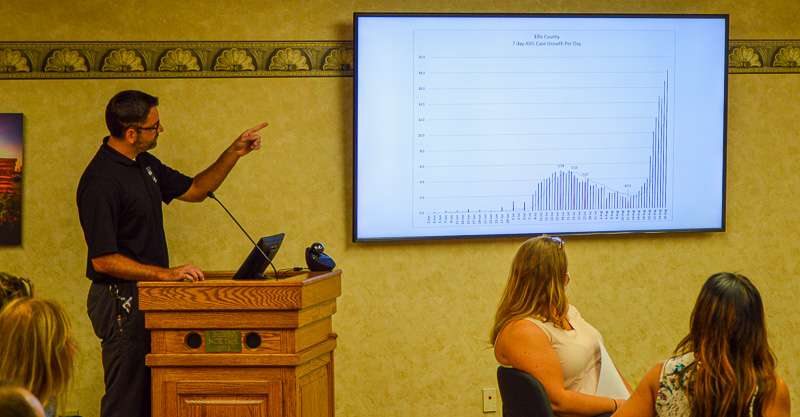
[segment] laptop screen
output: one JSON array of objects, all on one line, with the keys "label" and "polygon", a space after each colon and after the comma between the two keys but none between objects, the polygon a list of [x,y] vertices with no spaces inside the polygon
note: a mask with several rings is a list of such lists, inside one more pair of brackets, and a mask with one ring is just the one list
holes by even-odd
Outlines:
[{"label": "laptop screen", "polygon": [[[251,251],[232,278],[236,280],[254,280],[267,278],[263,274],[266,268],[276,255],[284,238],[284,233],[280,233],[272,236],[262,237],[257,244],[261,251],[254,246]],[[265,259],[265,255],[270,259]]]}]

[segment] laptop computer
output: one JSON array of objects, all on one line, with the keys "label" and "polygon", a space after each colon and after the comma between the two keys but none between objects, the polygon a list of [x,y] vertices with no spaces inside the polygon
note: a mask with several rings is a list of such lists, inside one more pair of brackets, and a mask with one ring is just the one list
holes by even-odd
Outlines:
[{"label": "laptop computer", "polygon": [[[277,253],[286,234],[282,233],[273,235],[260,238],[258,242],[258,247],[261,248],[261,251],[254,247],[234,275],[232,279],[237,280],[260,280],[268,278],[263,273],[267,267],[272,261]],[[265,259],[264,255],[268,256]]]}]

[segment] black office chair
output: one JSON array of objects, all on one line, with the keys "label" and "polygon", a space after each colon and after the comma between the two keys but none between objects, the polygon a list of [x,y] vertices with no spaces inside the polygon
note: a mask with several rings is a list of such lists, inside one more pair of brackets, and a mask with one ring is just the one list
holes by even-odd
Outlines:
[{"label": "black office chair", "polygon": [[551,404],[541,383],[531,375],[518,369],[499,366],[497,370],[497,379],[502,401],[503,417],[554,417]]},{"label": "black office chair", "polygon": [[[554,417],[551,404],[542,384],[530,374],[514,368],[499,366],[497,372],[497,379],[503,405],[503,417]],[[611,417],[612,413],[604,413],[594,417]]]}]

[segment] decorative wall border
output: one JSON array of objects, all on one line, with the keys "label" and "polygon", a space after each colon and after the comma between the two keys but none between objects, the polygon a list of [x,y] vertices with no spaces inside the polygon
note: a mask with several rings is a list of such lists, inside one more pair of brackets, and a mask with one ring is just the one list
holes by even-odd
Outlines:
[{"label": "decorative wall border", "polygon": [[772,73],[800,73],[800,40],[729,40],[728,63],[729,73],[757,73],[761,74]]},{"label": "decorative wall border", "polygon": [[154,78],[279,77],[341,77],[352,76],[353,60],[352,41],[245,41],[171,42],[0,42],[0,79],[54,79]]},{"label": "decorative wall border", "polygon": [[[171,41],[167,42],[0,42],[0,79],[73,79],[135,78],[316,77],[350,77],[353,73],[353,47],[351,41],[218,41],[196,42]],[[732,74],[800,73],[800,40],[729,40],[728,71]]]}]

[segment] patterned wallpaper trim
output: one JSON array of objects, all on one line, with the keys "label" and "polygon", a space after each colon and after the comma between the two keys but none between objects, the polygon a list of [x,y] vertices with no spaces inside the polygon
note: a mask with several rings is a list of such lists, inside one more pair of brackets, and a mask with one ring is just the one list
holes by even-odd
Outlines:
[{"label": "patterned wallpaper trim", "polygon": [[[216,41],[200,42],[167,41],[163,42],[0,42],[0,79],[44,79],[161,78],[290,77],[351,77],[353,72],[353,46],[351,41]],[[800,73],[800,40],[729,40],[728,73]]]},{"label": "patterned wallpaper trim", "polygon": [[800,73],[800,40],[729,40],[729,48],[728,63],[729,73]]},{"label": "patterned wallpaper trim", "polygon": [[251,41],[171,42],[0,42],[0,79],[45,79],[158,78],[279,77],[337,77],[352,76],[353,59],[352,42],[346,41]]}]

